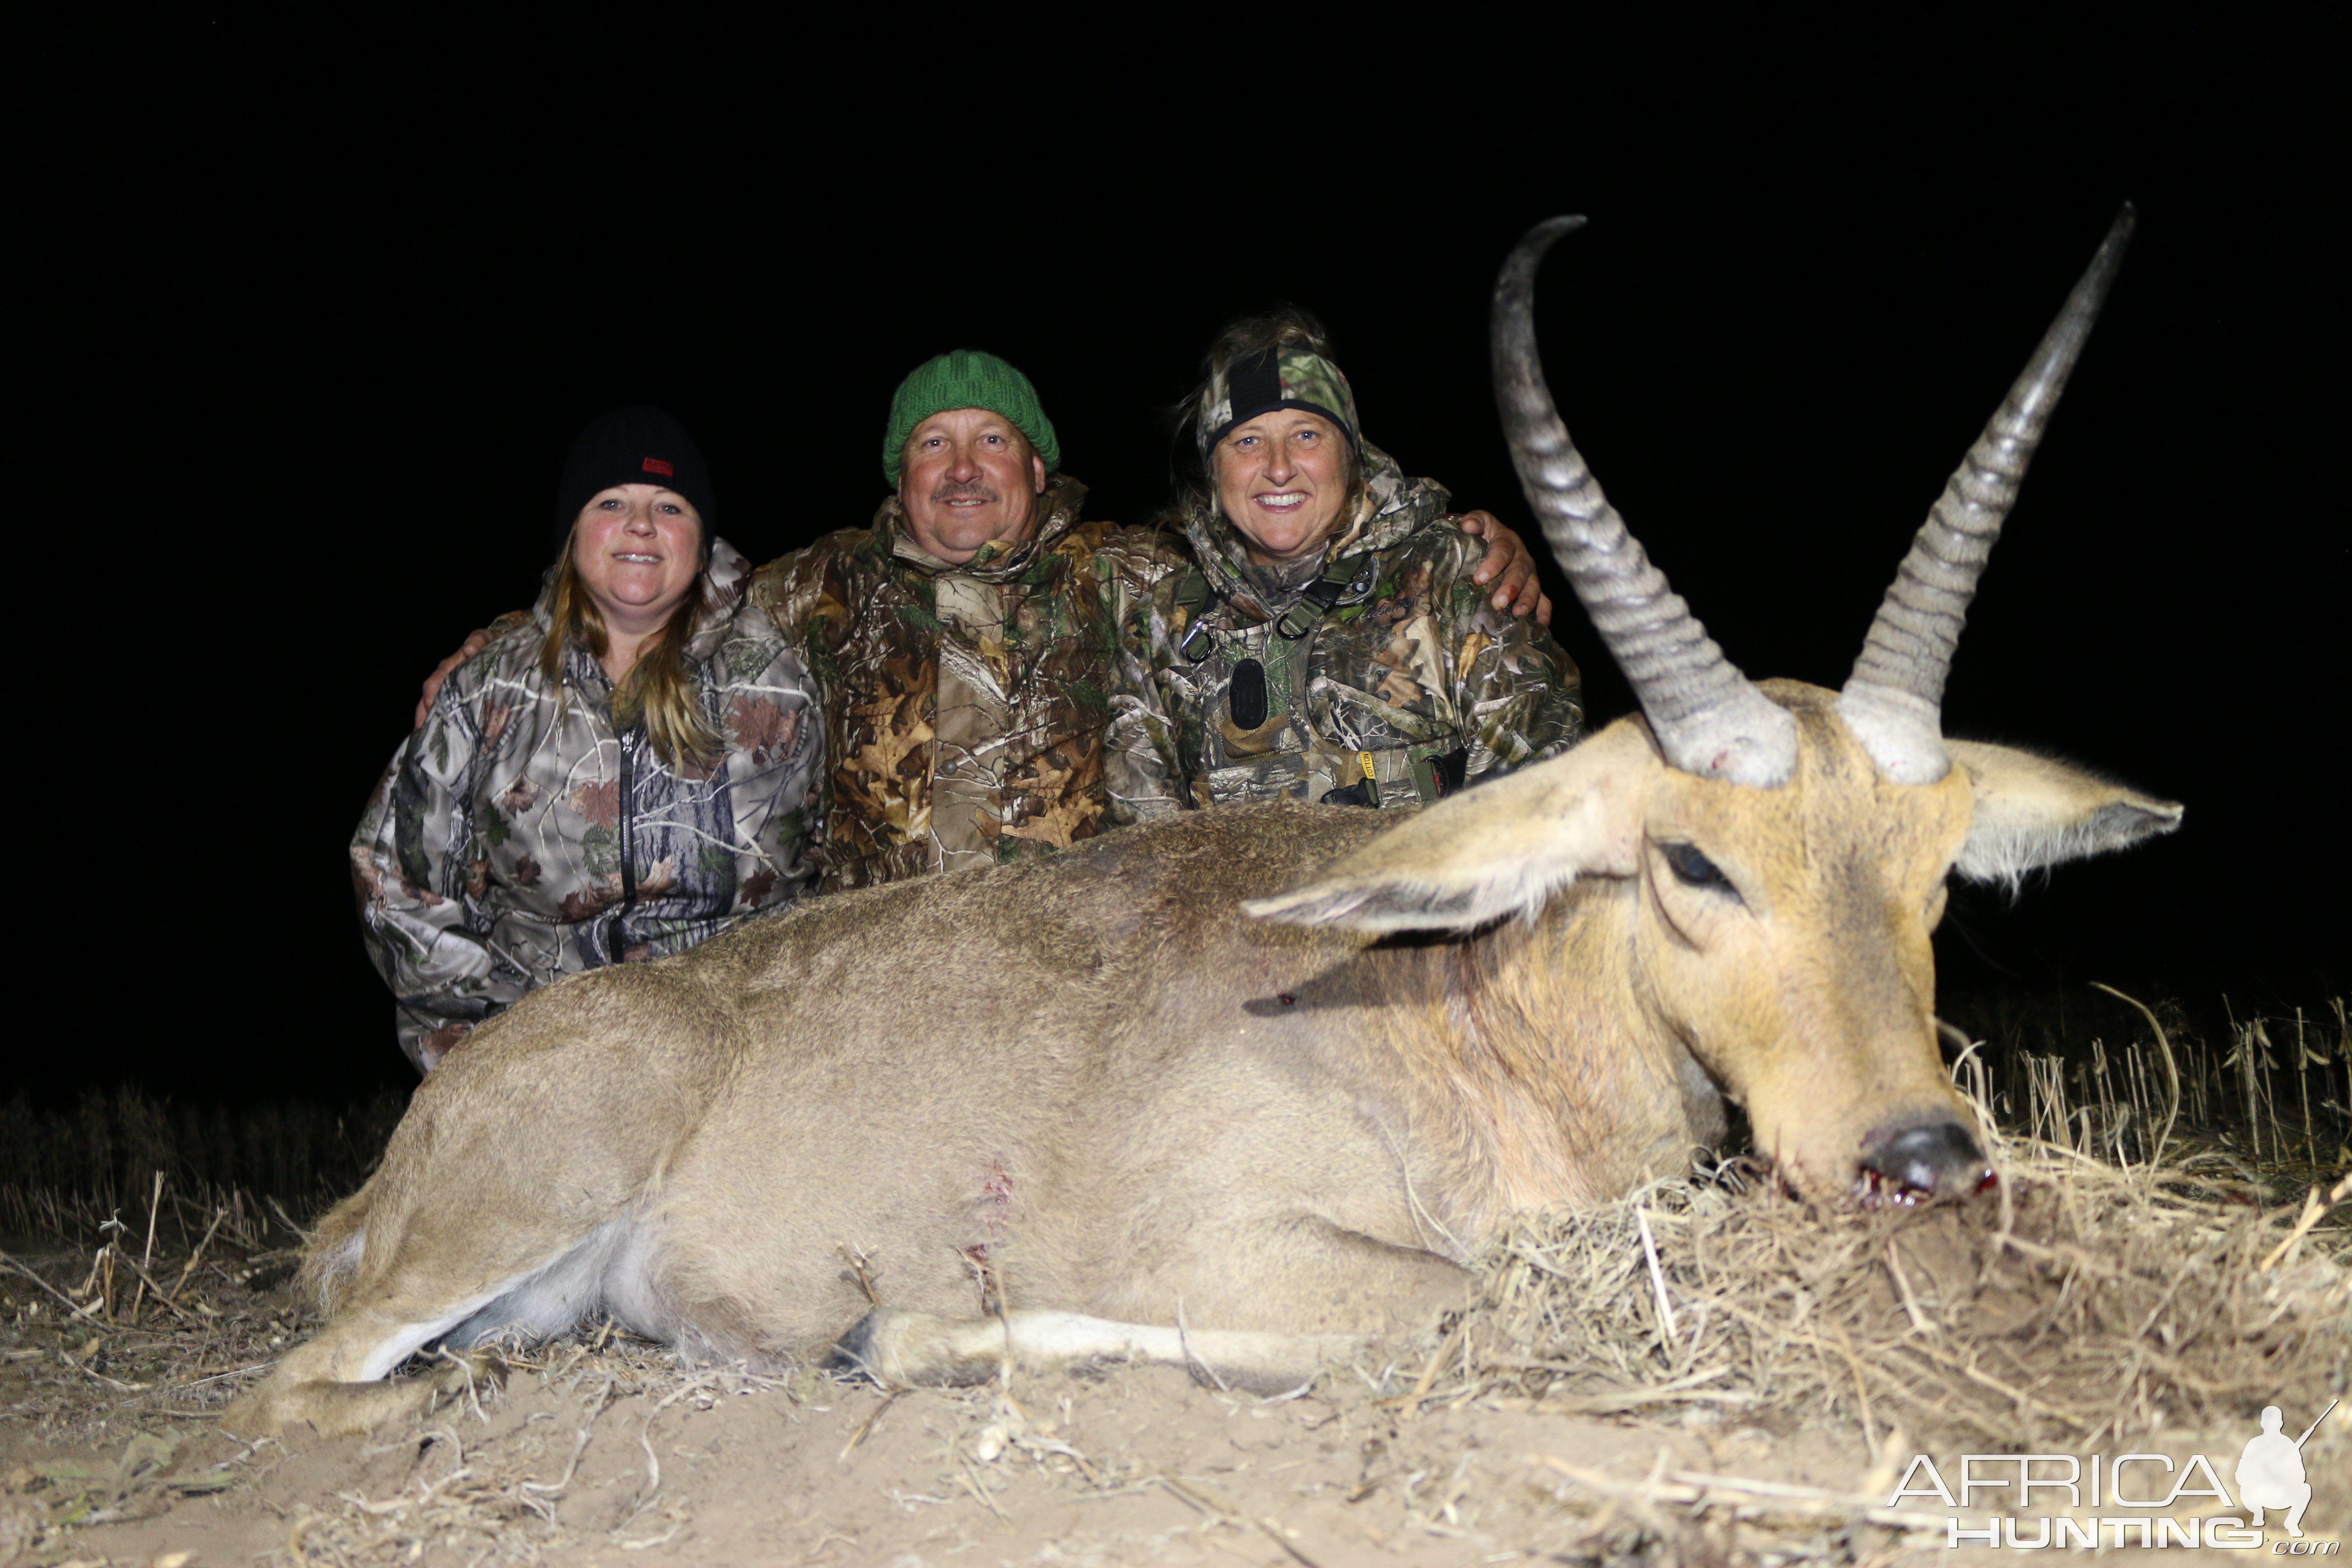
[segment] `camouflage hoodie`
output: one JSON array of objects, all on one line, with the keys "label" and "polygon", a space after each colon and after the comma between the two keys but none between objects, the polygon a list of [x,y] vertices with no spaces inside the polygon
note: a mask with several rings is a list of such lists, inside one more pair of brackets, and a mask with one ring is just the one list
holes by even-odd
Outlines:
[{"label": "camouflage hoodie", "polygon": [[706,717],[725,748],[710,768],[669,769],[650,747],[642,723],[616,735],[611,716],[612,686],[595,657],[575,644],[552,684],[539,669],[549,612],[545,594],[528,618],[512,617],[480,654],[451,673],[424,725],[402,745],[369,802],[350,847],[366,945],[397,999],[400,1044],[420,1071],[533,987],[587,968],[676,953],[803,890],[813,879],[804,845],[823,766],[821,727],[808,720],[812,683],[764,612],[742,604],[748,563],[722,541],[714,542],[701,627],[686,649],[699,680]]},{"label": "camouflage hoodie", "polygon": [[[1365,444],[1372,515],[1328,546],[1318,571],[1288,574],[1249,564],[1239,535],[1211,501],[1182,517],[1199,571],[1167,574],[1158,584],[1152,615],[1152,658],[1178,730],[1175,744],[1186,789],[1196,803],[1298,799],[1396,808],[1420,805],[1476,779],[1561,752],[1583,732],[1579,671],[1542,626],[1496,609],[1472,575],[1486,547],[1447,521],[1448,492],[1427,479],[1407,479],[1388,455]],[[1307,591],[1320,581],[1330,607],[1320,608]]]},{"label": "camouflage hoodie", "polygon": [[1087,837],[1109,826],[1176,809],[1179,804],[1141,642],[1123,643],[1122,626],[1147,627],[1150,583],[1181,561],[1150,531],[1079,520],[1085,486],[1057,475],[1040,501],[1044,518],[1034,538],[1005,552],[992,545],[961,567],[929,554],[906,531],[904,510],[895,497],[884,502],[869,529],[840,531],[759,571],[751,593],[808,660],[822,687],[831,771],[820,858],[824,890],[862,887],[935,871],[1008,861]]}]

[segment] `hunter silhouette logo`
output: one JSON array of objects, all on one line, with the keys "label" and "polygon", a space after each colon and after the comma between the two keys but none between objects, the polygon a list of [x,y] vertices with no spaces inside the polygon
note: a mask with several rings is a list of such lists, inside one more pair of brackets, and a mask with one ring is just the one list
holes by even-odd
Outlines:
[{"label": "hunter silhouette logo", "polygon": [[2279,1406],[2266,1406],[2261,1414],[2261,1431],[2246,1444],[2234,1472],[2242,1503],[2250,1510],[2250,1525],[2262,1527],[2264,1509],[2286,1509],[2285,1527],[2291,1537],[2302,1538],[2301,1520],[2312,1494],[2303,1460],[2301,1448],[2339,1401],[2332,1399],[2326,1410],[2297,1438],[2290,1441],[2283,1432],[2283,1412]]},{"label": "hunter silhouette logo", "polygon": [[[2164,1453],[2078,1456],[2051,1453],[1962,1454],[1952,1487],[1929,1455],[1916,1455],[1887,1503],[1891,1508],[1906,1498],[1935,1498],[1956,1511],[1948,1521],[1948,1545],[2035,1550],[2057,1547],[2259,1549],[2264,1542],[2265,1510],[2283,1510],[2285,1538],[2270,1542],[2272,1552],[2284,1555],[2338,1555],[2341,1541],[2307,1539],[2301,1524],[2313,1493],[2303,1447],[2341,1402],[2334,1398],[2298,1438],[2286,1436],[2280,1406],[2263,1408],[2256,1435],[2245,1443],[2231,1475],[2235,1501],[2212,1459],[2197,1453],[2181,1464]],[[2009,1509],[1973,1527],[1959,1515],[1995,1498]],[[2201,1498],[2210,1513],[2192,1513]]]}]

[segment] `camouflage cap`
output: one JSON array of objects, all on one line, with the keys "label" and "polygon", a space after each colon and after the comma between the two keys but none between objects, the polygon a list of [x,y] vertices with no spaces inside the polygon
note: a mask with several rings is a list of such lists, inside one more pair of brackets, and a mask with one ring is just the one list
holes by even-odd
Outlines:
[{"label": "camouflage cap", "polygon": [[1056,435],[1028,377],[1000,357],[976,350],[956,350],[938,356],[908,374],[893,395],[882,460],[887,481],[894,489],[899,485],[904,445],[919,424],[943,411],[959,408],[982,408],[1004,417],[1024,434],[1049,473],[1059,471],[1059,447]]},{"label": "camouflage cap", "polygon": [[1203,460],[1235,426],[1265,413],[1286,407],[1318,414],[1343,430],[1351,447],[1360,449],[1361,440],[1355,404],[1347,378],[1336,364],[1301,345],[1282,345],[1225,366],[1213,374],[1202,395],[1196,426],[1200,451]]}]

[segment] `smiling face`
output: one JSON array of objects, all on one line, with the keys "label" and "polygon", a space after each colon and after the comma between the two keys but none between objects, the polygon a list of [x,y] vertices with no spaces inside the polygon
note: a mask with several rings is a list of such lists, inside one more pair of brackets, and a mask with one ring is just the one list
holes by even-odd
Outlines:
[{"label": "smiling face", "polygon": [[989,409],[961,408],[940,412],[917,425],[902,450],[899,496],[914,542],[929,553],[954,564],[966,563],[985,543],[1016,544],[1029,538],[1037,521],[1037,499],[1047,487],[1046,467],[1012,421]]},{"label": "smiling face", "polygon": [[1236,426],[1215,447],[1213,457],[1220,501],[1225,518],[1244,535],[1248,560],[1261,566],[1290,563],[1318,552],[1339,527],[1349,490],[1350,469],[1345,435],[1323,416],[1294,408],[1266,412]]},{"label": "smiling face", "polygon": [[676,492],[651,485],[632,483],[602,489],[583,508],[573,531],[573,563],[583,588],[600,611],[609,631],[624,637],[638,637],[661,626],[695,587],[701,560],[702,521],[692,504]]}]

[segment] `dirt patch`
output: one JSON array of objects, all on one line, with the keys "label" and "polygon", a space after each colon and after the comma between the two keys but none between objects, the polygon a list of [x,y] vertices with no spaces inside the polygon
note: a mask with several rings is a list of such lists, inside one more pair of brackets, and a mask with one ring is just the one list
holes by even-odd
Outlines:
[{"label": "dirt patch", "polygon": [[1498,1483],[1531,1484],[1517,1444],[1534,1437],[1596,1464],[1621,1437],[1607,1426],[1523,1416],[1482,1422],[1454,1412],[1403,1420],[1365,1398],[1307,1396],[1272,1406],[1217,1394],[1163,1369],[1119,1369],[1097,1380],[1024,1379],[1013,1390],[898,1394],[833,1384],[803,1391],[719,1374],[678,1380],[666,1392],[607,1393],[609,1358],[590,1356],[566,1375],[522,1379],[502,1396],[374,1445],[291,1437],[230,1462],[241,1484],[215,1500],[176,1502],[157,1518],[87,1531],[74,1549],[138,1563],[157,1551],[195,1548],[202,1561],[249,1560],[274,1551],[316,1562],[627,1562],[639,1553],[698,1562],[1031,1562],[1357,1561],[1367,1549],[1403,1548],[1400,1561],[1459,1562],[1465,1542],[1491,1552],[1493,1531],[1525,1534],[1525,1507],[1497,1507]]},{"label": "dirt patch", "polygon": [[[890,1393],[804,1371],[784,1378],[683,1364],[668,1352],[604,1332],[511,1352],[509,1375],[368,1442],[290,1433],[249,1449],[213,1430],[212,1415],[312,1321],[287,1292],[292,1251],[255,1230],[181,1260],[163,1242],[142,1250],[11,1257],[0,1347],[0,1562],[152,1563],[185,1551],[193,1563],[1079,1563],[1885,1562],[1946,1553],[1948,1508],[1892,1493],[1916,1454],[1955,1474],[1961,1452],[2210,1454],[2225,1480],[2263,1405],[2280,1404],[2297,1430],[2352,1381],[2352,1239],[2326,1201],[2275,1203],[2226,1158],[2122,1172],[2047,1145],[2001,1144],[2004,1184],[1969,1205],[1914,1213],[1824,1215],[1724,1172],[1580,1212],[1521,1215],[1492,1254],[1473,1300],[1427,1337],[1387,1345],[1287,1397],[1259,1401],[1151,1368],[1012,1375],[986,1389]],[[2352,1522],[2352,1411],[2340,1405],[2302,1449],[2315,1492],[2304,1527],[2319,1537]],[[1957,1512],[1969,1525],[2000,1512],[1999,1499]]]},{"label": "dirt patch", "polygon": [[[177,1550],[216,1563],[1462,1563],[1607,1551],[1612,1532],[1631,1550],[1654,1533],[1638,1516],[1577,1489],[1570,1473],[1716,1472],[1745,1464],[1834,1494],[1852,1490],[1864,1469],[1833,1443],[1788,1443],[1759,1429],[1710,1424],[1632,1424],[1466,1403],[1385,1402],[1350,1371],[1298,1397],[1269,1403],[1200,1387],[1171,1369],[1115,1368],[1097,1377],[1016,1377],[1012,1390],[883,1392],[815,1378],[784,1381],[679,1371],[659,1353],[574,1346],[551,1363],[376,1441],[325,1441],[302,1432],[250,1450],[207,1430],[124,1497],[106,1449],[9,1447],[2,1461],[15,1479],[92,1470],[115,1520],[83,1524],[41,1554],[140,1564]],[[1836,1557],[1854,1521],[1836,1515],[1791,1532],[1777,1524],[1727,1525],[1726,1547]],[[189,1476],[230,1482],[209,1495],[181,1490]],[[47,1482],[52,1497],[86,1484]]]}]

